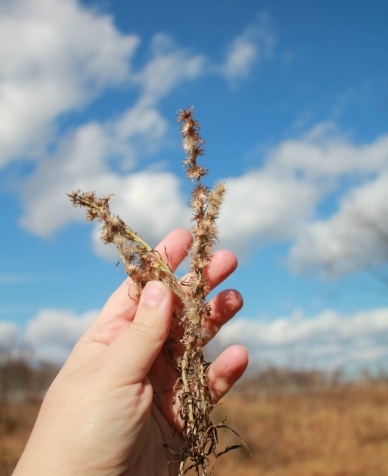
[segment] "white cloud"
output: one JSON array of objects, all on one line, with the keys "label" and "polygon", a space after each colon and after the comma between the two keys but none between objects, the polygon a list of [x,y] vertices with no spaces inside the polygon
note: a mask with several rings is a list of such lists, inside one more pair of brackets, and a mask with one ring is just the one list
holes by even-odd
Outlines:
[{"label": "white cloud", "polygon": [[350,365],[361,367],[388,359],[388,308],[383,308],[359,312],[352,315],[342,315],[333,310],[325,310],[316,316],[309,318],[303,317],[299,311],[290,317],[282,317],[270,322],[243,318],[237,319],[225,326],[217,337],[219,345],[223,347],[235,343],[247,345],[253,361],[283,365],[297,364],[306,367],[320,367],[333,368]]},{"label": "white cloud", "polygon": [[[303,187],[316,187],[318,198],[312,205],[310,216],[304,214],[305,221],[299,227],[293,237],[295,241],[291,248],[288,261],[292,269],[299,274],[319,273],[324,277],[336,277],[356,272],[369,267],[386,263],[388,256],[387,196],[388,176],[388,135],[383,135],[368,143],[354,144],[331,123],[319,123],[300,139],[286,140],[270,152],[267,157],[266,168],[268,174],[273,175],[280,172],[286,176],[298,177]],[[314,219],[316,205],[324,202],[329,194],[338,194],[338,210],[325,219]],[[294,205],[292,199],[289,203],[289,211],[293,220],[292,212]],[[348,184],[345,192],[341,180],[345,178]]]},{"label": "white cloud", "polygon": [[263,58],[271,55],[275,42],[275,37],[271,28],[268,16],[262,13],[257,16],[254,23],[247,27],[240,35],[235,38],[228,48],[224,64],[217,70],[229,80],[247,77],[255,63],[259,63]]},{"label": "white cloud", "polygon": [[[144,172],[130,175],[126,177],[117,178],[117,184],[115,189],[115,196],[111,202],[113,212],[118,215],[134,230],[140,234],[151,246],[155,246],[160,239],[173,229],[179,227],[190,227],[189,211],[181,192],[179,179],[173,174],[168,172]],[[99,238],[99,226],[95,225],[93,235],[94,250],[101,256],[117,260],[117,250],[112,246],[104,245]]]},{"label": "white cloud", "polygon": [[97,316],[99,311],[95,310],[91,310],[79,315],[67,310],[51,309],[42,309],[38,314],[29,321],[24,333],[24,339],[26,343],[30,345],[35,352],[35,356],[39,359],[53,361],[57,363],[63,363],[70,353],[76,342],[92,323]]},{"label": "white cloud", "polygon": [[[219,349],[236,343],[245,345],[249,349],[251,361],[281,365],[300,365],[306,367],[318,367],[327,368],[348,367],[359,368],[388,361],[388,308],[382,308],[362,311],[348,315],[343,315],[330,308],[313,317],[304,317],[302,310],[297,310],[290,317],[280,317],[272,321],[264,321],[245,318],[236,318],[221,329],[212,345]],[[27,344],[36,358],[63,363],[70,353],[76,342],[98,316],[98,310],[91,310],[78,315],[69,310],[59,309],[42,309],[29,321],[23,330],[10,321],[0,321],[0,347],[11,348],[18,343]]]},{"label": "white cloud", "polygon": [[116,119],[103,122],[90,122],[68,132],[59,139],[54,152],[43,154],[37,162],[35,172],[24,181],[21,188],[24,210],[20,223],[24,228],[45,237],[73,220],[83,220],[83,214],[70,207],[65,194],[78,188],[85,190],[97,190],[100,195],[115,192],[118,212],[125,211],[124,217],[130,215],[132,227],[145,227],[152,239],[157,239],[173,226],[181,226],[186,215],[181,204],[185,200],[180,196],[178,179],[170,173],[164,172],[157,174],[147,171],[135,174],[126,173],[138,164],[138,159],[159,150],[167,129],[167,123],[157,109],[157,102],[181,82],[193,79],[203,72],[204,57],[197,55],[192,55],[173,44],[166,35],[155,35],[151,46],[152,56],[141,71],[131,74],[133,83],[138,85],[140,92],[137,101]]},{"label": "white cloud", "polygon": [[167,130],[168,126],[166,121],[161,115],[154,105],[147,104],[141,97],[141,100],[131,108],[127,109],[117,121],[109,122],[102,126],[109,138],[108,146],[102,159],[109,160],[111,156],[115,156],[122,171],[128,170],[136,164],[140,155],[145,155],[154,152],[159,149],[162,140]]},{"label": "white cloud", "polygon": [[[37,164],[35,172],[22,183],[22,197],[24,205],[24,213],[20,219],[20,223],[25,229],[42,236],[47,236],[72,221],[83,220],[83,214],[70,207],[66,194],[79,188],[85,191],[96,190],[101,195],[107,195],[114,191],[120,201],[120,194],[125,192],[125,183],[129,181],[128,185],[132,185],[131,175],[124,175],[111,169],[109,161],[114,160],[121,170],[131,169],[136,164],[139,149],[145,150],[157,147],[166,130],[166,123],[155,108],[135,105],[116,120],[104,123],[92,122],[84,124],[61,138],[55,153],[42,157]],[[155,196],[155,193],[160,193],[160,187],[154,187],[151,191],[147,184],[149,196]],[[164,184],[166,175],[162,174],[160,179]],[[171,181],[164,185],[175,188]],[[141,208],[140,195],[136,203]],[[161,195],[158,199],[161,203],[165,201]],[[163,193],[166,197],[169,193]]]},{"label": "white cloud", "polygon": [[75,0],[8,0],[0,3],[0,62],[2,66],[0,73],[0,108],[2,112],[0,123],[0,168],[20,157],[33,159],[43,153],[50,142],[56,143],[56,122],[60,116],[73,111],[79,111],[107,88],[129,83],[139,88],[140,94],[137,106],[144,112],[156,112],[154,106],[159,100],[184,81],[193,80],[201,75],[214,73],[224,75],[230,79],[247,74],[253,62],[270,53],[273,41],[267,19],[262,16],[231,43],[224,66],[220,68],[202,54],[194,54],[176,46],[166,34],[155,34],[150,47],[151,56],[140,71],[132,71],[131,61],[141,40],[135,35],[124,35],[116,28],[111,17],[85,7]]},{"label": "white cloud", "polygon": [[151,49],[152,56],[142,71],[134,75],[134,79],[140,86],[142,90],[142,95],[141,104],[155,104],[162,97],[166,96],[175,87],[184,81],[188,80],[192,80],[205,73],[206,58],[202,55],[192,55],[187,51],[176,46],[167,34],[156,34],[153,38],[150,49]]},{"label": "white cloud", "polygon": [[[351,272],[387,258],[387,243],[380,239],[376,247],[377,234],[365,225],[365,218],[388,234],[386,223],[387,212],[388,136],[384,135],[371,142],[357,145],[341,134],[333,124],[320,123],[299,139],[286,140],[275,147],[267,154],[264,167],[258,170],[253,170],[239,177],[225,178],[227,193],[219,221],[220,236],[222,243],[235,251],[247,250],[249,242],[260,243],[271,240],[285,241],[296,240],[289,259],[295,272],[305,272],[308,268],[333,264],[344,272]],[[349,195],[343,196],[339,212],[328,219],[319,221],[314,219],[316,207],[331,193],[336,192],[342,195],[340,178],[345,176],[351,181],[355,177],[362,183],[369,178],[368,184],[350,187]],[[377,178],[372,183],[370,177],[374,174]],[[361,216],[364,221],[357,224],[357,219]]]},{"label": "white cloud", "polygon": [[[133,109],[128,111],[115,123],[104,126],[97,123],[90,123],[83,125],[62,141],[56,154],[40,161],[36,171],[25,183],[23,189],[24,213],[19,222],[25,229],[42,236],[47,236],[72,221],[84,221],[84,211],[72,208],[66,194],[79,188],[85,191],[96,190],[99,195],[108,195],[114,191],[115,196],[112,200],[112,212],[118,214],[132,227],[154,241],[158,240],[168,231],[177,226],[183,226],[189,223],[185,201],[180,190],[180,180],[173,174],[166,171],[159,172],[150,170],[127,174],[115,172],[109,168],[109,159],[115,150],[128,167],[136,161],[136,144],[127,151],[124,142],[132,139],[140,141],[154,137],[156,142],[166,125],[156,112],[150,109],[143,114]],[[100,254],[110,253],[104,248],[97,246]]]},{"label": "white cloud", "polygon": [[388,258],[388,174],[382,174],[372,181],[352,189],[341,200],[338,211],[326,220],[315,220],[307,224],[297,238],[290,251],[290,264],[296,273],[307,273],[322,272],[327,277],[336,277],[386,263]]},{"label": "white cloud", "polygon": [[[0,123],[0,136],[3,140],[1,156],[4,165],[19,155],[25,154],[36,161],[34,172],[21,182],[21,192],[24,211],[19,223],[26,229],[42,236],[49,235],[73,220],[83,220],[82,213],[70,207],[65,194],[75,189],[96,190],[101,194],[116,193],[117,211],[125,217],[129,215],[132,226],[142,228],[155,241],[170,228],[188,223],[186,206],[180,192],[180,181],[170,173],[145,171],[135,174],[129,173],[144,155],[153,153],[161,147],[167,130],[167,123],[158,110],[158,102],[180,84],[206,74],[221,74],[230,78],[245,75],[253,62],[270,53],[274,39],[270,32],[269,19],[262,15],[235,40],[229,50],[224,68],[218,69],[204,55],[192,53],[177,46],[166,34],[155,34],[149,49],[150,55],[143,67],[133,72],[130,62],[140,40],[136,35],[124,35],[117,30],[110,17],[87,9],[74,0],[16,0],[0,5],[3,42],[0,57],[4,66],[0,75],[0,108],[3,100],[5,122]],[[110,86],[116,86],[121,82],[129,82],[138,89],[138,98],[119,117],[101,122],[93,121],[68,130],[59,138],[55,130],[56,120],[64,113],[81,109]],[[100,253],[103,248],[96,246]]]},{"label": "white cloud", "polygon": [[0,351],[4,349],[8,350],[13,348],[16,344],[18,340],[21,333],[21,329],[14,323],[10,321],[0,321]]},{"label": "white cloud", "polygon": [[36,146],[41,150],[49,139],[50,129],[60,114],[82,107],[100,92],[102,88],[115,85],[128,79],[129,75],[129,62],[140,40],[134,35],[123,36],[114,26],[111,18],[86,9],[74,0],[14,0],[0,3],[0,62],[2,66],[0,74],[0,108],[2,112],[0,122],[0,166],[5,165],[13,158],[23,154],[30,155]]},{"label": "white cloud", "polygon": [[[155,34],[149,49],[149,56],[144,65],[136,70],[131,69],[131,61],[139,42],[139,37],[120,33],[109,16],[85,8],[75,0],[16,0],[2,2],[0,6],[0,63],[0,107],[3,112],[0,121],[0,166],[25,153],[36,160],[35,170],[21,185],[23,212],[20,222],[23,228],[45,237],[72,221],[83,221],[83,213],[69,206],[65,193],[75,189],[96,190],[100,194],[116,193],[114,210],[154,243],[170,228],[188,224],[188,213],[181,193],[180,179],[168,172],[143,171],[131,173],[144,157],[159,150],[164,144],[168,124],[158,109],[159,101],[181,84],[207,74],[218,74],[232,80],[247,76],[254,63],[272,54],[275,38],[269,19],[263,13],[230,43],[223,65],[216,65],[210,59],[179,47],[165,34]],[[228,192],[219,223],[222,244],[238,252],[247,251],[249,244],[273,240],[296,240],[289,259],[294,270],[301,272],[311,269],[324,268],[335,259],[337,268],[333,274],[352,272],[381,259],[382,246],[370,245],[369,235],[358,226],[357,238],[350,236],[349,220],[356,212],[380,225],[385,212],[383,205],[388,161],[388,135],[383,135],[370,143],[356,144],[330,123],[319,123],[301,138],[281,142],[267,154],[264,167],[239,176],[226,178]],[[120,116],[102,122],[90,121],[58,137],[54,127],[58,118],[67,112],[79,110],[109,87],[128,82],[138,90],[138,97]],[[314,220],[314,212],[330,191],[342,194],[339,178],[356,178],[365,185],[354,187],[342,201],[338,212],[325,220]],[[94,231],[95,250],[109,256],[109,250],[98,245]],[[375,184],[364,184],[375,173]]]},{"label": "white cloud", "polygon": [[372,142],[363,144],[354,144],[344,135],[340,132],[334,123],[324,122],[316,125],[306,134],[299,139],[291,140],[286,140],[272,150],[267,158],[269,168],[295,173],[299,172],[310,179],[335,178],[345,174],[363,174],[377,172],[388,169],[388,135],[382,135]]},{"label": "white cloud", "polygon": [[[370,143],[355,145],[337,133],[328,134],[326,125],[320,124],[300,139],[282,143],[270,152],[263,168],[251,171],[238,177],[225,178],[227,193],[219,221],[220,242],[240,254],[248,253],[250,244],[271,241],[296,240],[291,253],[290,262],[295,271],[302,272],[310,267],[325,266],[346,253],[349,264],[337,263],[347,272],[362,268],[367,262],[354,258],[358,255],[366,257],[365,251],[370,242],[365,240],[365,233],[360,233],[357,240],[349,240],[349,219],[357,212],[375,221],[383,217],[386,185],[384,178],[377,180],[376,185],[365,185],[362,189],[353,188],[341,206],[338,214],[325,221],[313,220],[316,207],[328,193],[336,190],[339,176],[356,174],[360,177],[375,172],[380,177],[386,166],[387,137],[383,136]],[[35,173],[25,183],[23,193],[25,213],[21,219],[22,226],[35,233],[45,236],[74,220],[83,221],[83,213],[69,206],[66,194],[75,189],[96,190],[102,195],[115,192],[112,210],[148,239],[156,243],[170,228],[189,225],[188,212],[180,189],[181,179],[169,172],[147,170],[135,173],[114,172],[110,167],[110,158],[114,157],[123,170],[132,168],[137,161],[138,149],[144,149],[147,142],[152,142],[154,148],[162,138],[167,126],[155,107],[144,108],[138,103],[113,122],[85,124],[63,138],[55,154],[40,161]],[[116,252],[100,245],[94,232],[95,248],[99,254],[115,257]],[[375,247],[370,247],[377,259],[382,258]],[[361,255],[359,244],[366,242]]]},{"label": "white cloud", "polygon": [[270,173],[266,170],[257,170],[245,174],[239,177],[228,178],[223,180],[226,184],[227,192],[218,223],[221,245],[229,247],[236,252],[247,251],[247,247],[253,238],[261,242],[271,240],[287,240],[292,238],[300,227],[311,214],[317,202],[320,192],[319,188],[312,184],[301,181],[291,176],[284,176]]}]

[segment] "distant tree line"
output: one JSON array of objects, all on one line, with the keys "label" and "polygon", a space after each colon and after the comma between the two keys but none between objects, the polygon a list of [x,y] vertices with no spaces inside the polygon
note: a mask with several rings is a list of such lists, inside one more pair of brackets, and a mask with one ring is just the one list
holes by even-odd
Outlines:
[{"label": "distant tree line", "polygon": [[243,394],[248,397],[258,395],[272,395],[288,393],[300,393],[326,390],[342,389],[346,386],[359,386],[379,384],[388,384],[388,370],[382,369],[374,374],[367,369],[364,369],[351,379],[340,370],[336,370],[331,372],[318,369],[298,369],[270,366],[259,368],[247,378],[243,379],[241,383],[237,385],[235,391]]},{"label": "distant tree line", "polygon": [[[336,388],[341,389],[345,386],[383,384],[388,384],[388,370],[382,369],[378,372],[372,373],[366,369],[360,371],[357,377],[350,380],[339,370],[331,372],[317,369],[300,369],[271,366],[258,367],[239,383],[233,391],[247,396],[266,395],[320,391],[326,389],[332,390]],[[33,360],[29,352],[19,353],[18,354],[0,349],[0,403],[41,401],[44,395],[60,369],[57,365],[47,362],[37,362]]]},{"label": "distant tree line", "polygon": [[19,401],[41,401],[45,393],[59,371],[59,367],[51,363],[43,362],[34,362],[27,352],[16,353],[6,349],[0,349],[0,403],[6,403]]}]

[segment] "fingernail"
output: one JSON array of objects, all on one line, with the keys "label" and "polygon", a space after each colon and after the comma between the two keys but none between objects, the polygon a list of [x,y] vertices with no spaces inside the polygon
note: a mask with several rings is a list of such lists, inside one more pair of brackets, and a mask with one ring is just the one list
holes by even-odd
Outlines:
[{"label": "fingernail", "polygon": [[147,283],[143,291],[142,296],[142,301],[150,305],[160,305],[164,300],[166,296],[166,291],[164,286],[160,283],[156,281],[152,281]]}]

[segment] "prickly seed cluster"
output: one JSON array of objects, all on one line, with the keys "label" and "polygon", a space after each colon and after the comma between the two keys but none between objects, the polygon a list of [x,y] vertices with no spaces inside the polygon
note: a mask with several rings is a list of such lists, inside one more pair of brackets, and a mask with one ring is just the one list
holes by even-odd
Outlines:
[{"label": "prickly seed cluster", "polygon": [[199,133],[200,125],[192,116],[192,109],[179,111],[178,120],[181,125],[182,144],[187,157],[183,162],[187,176],[194,184],[189,205],[193,212],[192,227],[193,242],[189,254],[191,271],[188,281],[182,284],[158,254],[116,215],[111,214],[109,201],[112,196],[97,198],[95,192],[85,193],[78,191],[68,194],[74,206],[83,206],[87,208],[87,217],[89,221],[97,220],[102,224],[101,238],[104,243],[113,243],[117,248],[125,270],[135,283],[138,297],[149,280],[159,280],[165,282],[180,299],[180,309],[176,314],[184,330],[180,342],[183,348],[183,355],[172,355],[172,362],[177,372],[177,380],[174,387],[175,397],[179,402],[179,415],[183,422],[183,444],[179,455],[172,455],[172,459],[179,457],[180,469],[179,474],[182,475],[194,467],[197,474],[209,475],[210,456],[218,457],[225,452],[238,446],[230,447],[220,453],[217,452],[217,429],[227,428],[225,424],[214,425],[210,419],[210,414],[214,406],[212,402],[207,380],[207,371],[209,364],[204,361],[202,350],[203,326],[210,312],[206,297],[209,287],[205,274],[205,270],[210,261],[210,255],[217,240],[216,222],[225,190],[224,184],[217,183],[212,191],[200,182],[207,172],[203,165],[198,163],[197,159],[204,154],[204,142]]},{"label": "prickly seed cluster", "polygon": [[77,207],[82,206],[87,208],[87,220],[90,221],[96,220],[103,224],[100,238],[105,243],[113,243],[117,248],[126,272],[132,279],[136,286],[136,296],[139,296],[146,283],[151,280],[159,280],[164,282],[181,298],[182,292],[175,277],[171,271],[167,263],[164,262],[157,252],[150,247],[141,237],[122,221],[120,217],[111,213],[109,205],[109,201],[113,195],[107,197],[97,198],[95,192],[84,193],[78,190],[69,194],[72,204]]}]

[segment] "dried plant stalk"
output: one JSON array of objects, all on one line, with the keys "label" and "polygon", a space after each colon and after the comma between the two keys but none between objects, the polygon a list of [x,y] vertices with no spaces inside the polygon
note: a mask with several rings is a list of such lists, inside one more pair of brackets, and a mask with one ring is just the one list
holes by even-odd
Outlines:
[{"label": "dried plant stalk", "polygon": [[[110,196],[97,199],[95,192],[85,193],[78,191],[68,194],[74,206],[83,206],[87,208],[87,220],[92,221],[96,218],[102,225],[101,239],[106,243],[112,243],[117,247],[126,272],[132,279],[136,286],[136,296],[140,295],[146,283],[151,280],[164,281],[179,298],[181,303],[180,311],[177,315],[184,330],[180,342],[183,348],[183,356],[173,356],[173,363],[178,375],[174,389],[175,397],[179,402],[179,415],[183,423],[182,437],[184,442],[179,455],[179,475],[183,476],[190,468],[195,468],[197,475],[207,475],[210,464],[210,454],[216,458],[226,452],[239,446],[229,447],[217,454],[217,429],[228,428],[224,423],[215,426],[210,419],[210,413],[214,407],[208,385],[207,371],[209,364],[204,361],[202,345],[204,331],[203,325],[210,313],[210,307],[206,300],[209,285],[205,273],[213,247],[217,240],[216,223],[225,190],[224,184],[217,183],[212,191],[200,182],[207,172],[203,165],[197,163],[197,159],[204,154],[204,142],[199,133],[200,125],[193,117],[191,109],[179,111],[178,120],[181,124],[181,132],[186,158],[183,162],[187,177],[195,183],[189,205],[193,212],[192,227],[193,243],[189,252],[191,272],[187,282],[181,283],[158,253],[154,250],[117,216],[112,214],[109,207]],[[185,284],[185,293],[181,288]]]}]

